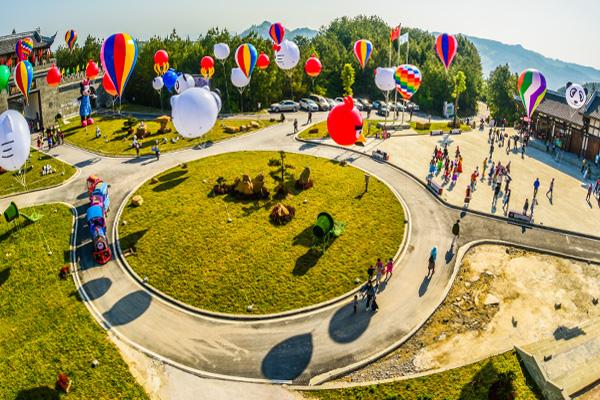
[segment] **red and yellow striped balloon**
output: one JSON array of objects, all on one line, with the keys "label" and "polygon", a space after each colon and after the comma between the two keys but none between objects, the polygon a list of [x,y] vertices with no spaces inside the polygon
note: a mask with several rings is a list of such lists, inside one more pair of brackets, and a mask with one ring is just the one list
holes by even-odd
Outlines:
[{"label": "red and yellow striped balloon", "polygon": [[129,34],[123,33],[117,33],[106,38],[102,46],[101,53],[101,60],[105,73],[109,75],[110,79],[114,84],[116,92],[119,97],[123,95],[126,85],[133,71],[137,61],[138,52],[138,48],[136,43]]},{"label": "red and yellow striped balloon", "polygon": [[357,41],[356,41],[353,48],[354,54],[358,61],[362,69],[364,69],[372,53],[373,49],[373,44],[368,40],[362,39]]},{"label": "red and yellow striped balloon", "polygon": [[238,66],[247,78],[250,78],[255,66],[257,61],[258,55],[256,48],[251,44],[241,44],[237,49],[235,55],[235,59]]},{"label": "red and yellow striped balloon", "polygon": [[18,63],[15,69],[14,74],[14,80],[15,84],[19,89],[27,101],[29,92],[31,88],[33,79],[33,68],[30,62],[26,60],[23,60]]}]

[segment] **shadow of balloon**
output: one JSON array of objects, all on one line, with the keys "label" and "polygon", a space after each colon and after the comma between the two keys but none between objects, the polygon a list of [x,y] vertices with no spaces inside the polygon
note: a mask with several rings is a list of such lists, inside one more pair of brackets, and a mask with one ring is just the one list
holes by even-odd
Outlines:
[{"label": "shadow of balloon", "polygon": [[90,281],[83,284],[81,288],[83,291],[91,301],[95,300],[101,297],[106,294],[112,285],[112,281],[108,278],[102,277],[103,278],[98,278]]},{"label": "shadow of balloon", "polygon": [[293,380],[300,376],[308,366],[312,357],[313,349],[313,345],[312,334],[308,333],[291,337],[278,344],[271,349],[262,361],[261,369],[264,377],[273,380]]},{"label": "shadow of balloon", "polygon": [[355,315],[352,302],[339,309],[336,312],[330,320],[328,329],[329,335],[336,343],[349,343],[358,339],[367,329],[370,323],[373,313],[371,310],[365,310],[365,301],[359,301],[358,311]]},{"label": "shadow of balloon", "polygon": [[141,290],[129,294],[122,298],[116,303],[115,303],[111,309],[103,314],[103,318],[111,325],[118,326],[127,324],[139,318],[149,307],[152,300],[150,295],[146,292]]},{"label": "shadow of balloon", "polygon": [[0,271],[0,286],[1,286],[9,279],[11,271],[11,267],[8,267]]},{"label": "shadow of balloon", "polygon": [[14,400],[59,400],[60,396],[58,391],[49,387],[42,386],[40,387],[18,391],[17,395]]},{"label": "shadow of balloon", "polygon": [[187,175],[186,177],[169,180],[159,184],[153,187],[152,190],[155,192],[160,192],[168,190],[173,188],[184,182],[188,179]]}]

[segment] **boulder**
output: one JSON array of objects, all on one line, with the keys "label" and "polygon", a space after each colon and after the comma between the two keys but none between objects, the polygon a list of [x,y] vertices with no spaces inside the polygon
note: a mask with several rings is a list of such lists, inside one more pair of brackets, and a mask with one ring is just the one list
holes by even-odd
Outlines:
[{"label": "boulder", "polygon": [[485,299],[484,304],[487,306],[494,305],[498,305],[500,304],[500,300],[495,296],[491,294],[488,294]]},{"label": "boulder", "polygon": [[243,175],[241,181],[238,177],[234,183],[235,185],[234,190],[238,193],[245,196],[249,196],[253,195],[253,187],[252,182],[249,177],[248,175]]},{"label": "boulder", "polygon": [[305,190],[310,188],[313,186],[313,182],[310,178],[310,174],[311,174],[310,168],[306,167],[305,168],[299,178],[295,183],[297,188]]},{"label": "boulder", "polygon": [[252,181],[252,193],[256,195],[259,195],[263,193],[264,183],[264,175],[260,172]]},{"label": "boulder", "polygon": [[252,121],[251,120],[250,125],[252,128],[256,129],[260,128],[260,125],[258,121]]},{"label": "boulder", "polygon": [[140,195],[134,195],[132,199],[132,204],[134,207],[138,207],[142,205],[144,200],[143,201],[143,197]]}]

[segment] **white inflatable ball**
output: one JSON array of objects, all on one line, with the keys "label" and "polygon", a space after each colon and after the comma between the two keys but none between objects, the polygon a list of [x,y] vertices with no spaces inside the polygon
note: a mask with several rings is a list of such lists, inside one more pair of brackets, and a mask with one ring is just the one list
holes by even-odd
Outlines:
[{"label": "white inflatable ball", "polygon": [[213,48],[213,52],[215,56],[218,60],[222,60],[226,59],[229,55],[230,54],[230,50],[229,46],[225,43],[216,43]]},{"label": "white inflatable ball", "polygon": [[201,88],[195,87],[185,90],[182,94],[176,95],[171,97],[172,119],[174,125],[178,133],[184,137],[189,138],[196,138],[202,136],[212,129],[216,122],[220,108],[220,98],[217,102],[218,95],[210,90],[206,87]]},{"label": "white inflatable ball", "polygon": [[246,76],[241,69],[236,67],[237,68],[232,68],[231,75],[231,81],[232,83],[235,87],[240,89],[246,87],[250,82],[250,78],[246,77]]},{"label": "white inflatable ball", "polygon": [[12,110],[8,110],[0,115],[0,166],[6,170],[13,171],[19,170],[25,163],[29,156],[31,139],[29,126],[25,118],[19,112]]},{"label": "white inflatable ball", "polygon": [[380,90],[385,91],[390,91],[395,89],[396,83],[394,78],[395,68],[384,68],[380,67],[376,69],[375,81],[376,85]]},{"label": "white inflatable ball", "polygon": [[293,42],[288,40],[284,40],[280,45],[280,49],[275,53],[275,61],[279,68],[284,70],[288,70],[294,68],[298,63],[300,59],[300,52],[298,46]]}]

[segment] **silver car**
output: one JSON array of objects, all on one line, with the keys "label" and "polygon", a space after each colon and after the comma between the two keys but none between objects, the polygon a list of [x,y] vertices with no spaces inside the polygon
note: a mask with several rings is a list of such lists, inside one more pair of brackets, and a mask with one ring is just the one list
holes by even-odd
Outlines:
[{"label": "silver car", "polygon": [[301,98],[299,104],[301,109],[307,111],[315,112],[319,111],[319,108],[317,104],[312,100],[308,98]]},{"label": "silver car", "polygon": [[283,100],[283,101],[271,105],[270,110],[271,108],[271,111],[279,113],[280,112],[287,111],[296,112],[300,109],[300,105],[296,102],[291,100]]}]

